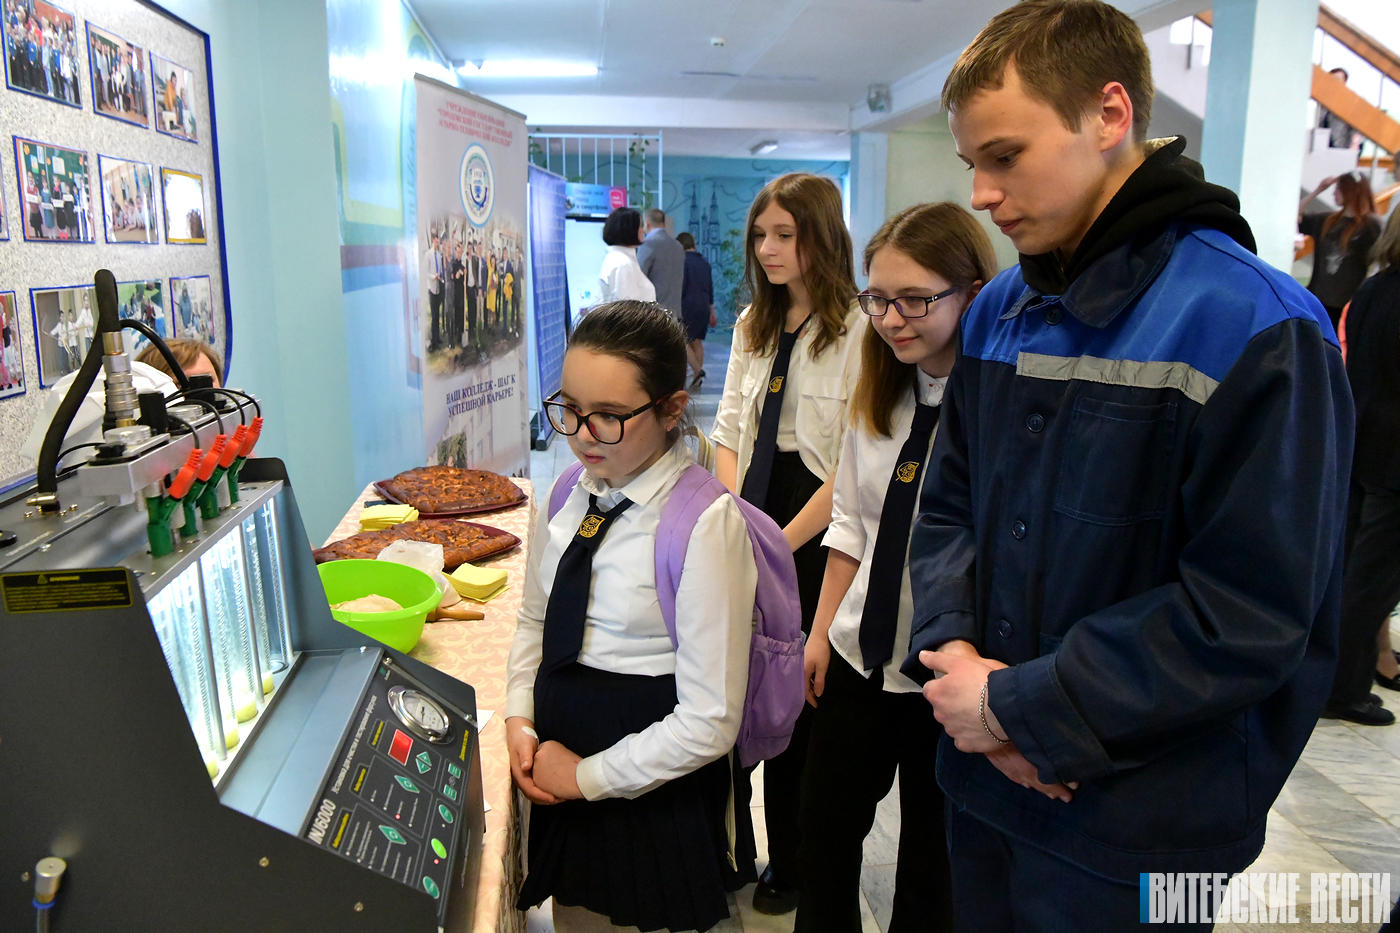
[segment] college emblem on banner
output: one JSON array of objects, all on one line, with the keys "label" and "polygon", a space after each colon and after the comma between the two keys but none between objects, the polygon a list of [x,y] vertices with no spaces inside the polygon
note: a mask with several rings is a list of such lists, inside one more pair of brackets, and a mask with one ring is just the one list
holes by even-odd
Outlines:
[{"label": "college emblem on banner", "polygon": [[491,164],[484,147],[479,144],[471,144],[464,153],[460,169],[460,183],[462,203],[468,219],[475,226],[480,227],[485,225],[491,214],[494,200],[494,182]]}]

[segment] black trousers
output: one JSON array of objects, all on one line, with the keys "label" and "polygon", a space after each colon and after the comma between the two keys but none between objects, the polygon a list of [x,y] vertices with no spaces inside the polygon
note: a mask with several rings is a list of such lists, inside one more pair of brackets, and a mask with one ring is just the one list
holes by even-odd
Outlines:
[{"label": "black trousers", "polygon": [[1368,695],[1376,663],[1376,639],[1380,627],[1387,624],[1389,613],[1400,601],[1400,494],[1386,490],[1365,489],[1355,483],[1351,490],[1348,521],[1348,553],[1343,586],[1337,670],[1329,703],[1337,706],[1362,703]]},{"label": "black trousers", "polygon": [[[800,870],[799,851],[800,844],[799,811],[802,773],[807,761],[807,745],[813,712],[805,703],[786,751],[763,763],[764,813],[768,839],[769,865],[784,887],[796,887]],[[804,465],[798,452],[779,451],[776,455],[764,510],[781,528],[790,522],[823,483]],[[804,634],[811,630],[825,568],[827,550],[820,543],[825,531],[820,531],[794,553]],[[739,884],[750,878],[755,847],[750,816],[751,772],[735,765],[736,852]]]},{"label": "black trousers", "polygon": [[[1088,931],[1123,931],[1140,929],[1143,904],[1140,885],[1111,881],[1088,872],[1052,854],[1004,834],[950,802],[947,806],[947,833],[952,874],[954,916],[957,933],[1084,933]],[[1177,931],[1210,931],[1214,923],[1181,923],[1160,927],[1141,927]]]},{"label": "black trousers", "polygon": [[921,693],[884,692],[880,670],[867,680],[833,650],[819,706],[815,709],[801,796],[802,862],[795,933],[858,933],[861,929],[859,898],[863,843],[872,828],[878,803],[886,796],[898,772],[900,791],[900,825],[893,912],[888,933],[916,933],[952,930],[952,892],[946,840],[944,799],[935,779],[936,751],[942,731]]}]

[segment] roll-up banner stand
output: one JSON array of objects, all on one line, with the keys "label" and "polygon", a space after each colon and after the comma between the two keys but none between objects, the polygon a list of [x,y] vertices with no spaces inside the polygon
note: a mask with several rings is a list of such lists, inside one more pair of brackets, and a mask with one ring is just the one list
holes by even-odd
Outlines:
[{"label": "roll-up banner stand", "polygon": [[420,75],[416,79],[417,230],[411,257],[418,294],[415,319],[423,368],[423,418],[427,461],[521,475],[528,471],[529,419],[526,343],[526,299],[527,141],[524,115]]}]

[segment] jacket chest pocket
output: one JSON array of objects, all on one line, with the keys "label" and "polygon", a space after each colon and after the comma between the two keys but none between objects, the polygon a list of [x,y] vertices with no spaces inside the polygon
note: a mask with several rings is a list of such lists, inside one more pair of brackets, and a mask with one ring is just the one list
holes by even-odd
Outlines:
[{"label": "jacket chest pocket", "polygon": [[1119,526],[1160,519],[1168,507],[1168,485],[1177,425],[1177,403],[1129,404],[1082,396],[1075,402],[1064,444],[1054,502],[1054,511],[1076,519],[1100,525]]}]

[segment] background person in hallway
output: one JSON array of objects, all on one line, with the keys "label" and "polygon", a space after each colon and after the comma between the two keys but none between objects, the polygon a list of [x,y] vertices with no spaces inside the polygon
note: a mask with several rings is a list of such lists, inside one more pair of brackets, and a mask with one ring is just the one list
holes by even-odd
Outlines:
[{"label": "background person in hallway", "polygon": [[677,242],[683,247],[685,263],[682,298],[682,321],[687,332],[687,358],[693,376],[688,386],[691,393],[698,390],[704,378],[704,341],[708,328],[718,324],[713,303],[713,283],[711,267],[706,259],[696,249],[695,240],[689,232],[683,232],[677,236]]},{"label": "background person in hallway", "polygon": [[1336,677],[1324,715],[1366,725],[1390,725],[1396,716],[1368,695],[1372,679],[1391,690],[1400,689],[1389,641],[1389,614],[1400,600],[1400,445],[1395,441],[1400,435],[1400,210],[1392,213],[1373,255],[1381,271],[1360,285],[1344,318],[1348,349],[1346,367],[1356,407],[1356,442],[1349,503],[1347,564],[1344,583]]},{"label": "background person in hallway", "polygon": [[645,211],[646,224],[643,233],[643,240],[637,251],[637,258],[641,268],[654,285],[656,292],[656,301],[680,319],[683,307],[683,278],[686,265],[684,247],[666,231],[666,214],[657,207]]},{"label": "background person in hallway", "polygon": [[1140,879],[1145,872],[1239,872],[1262,850],[1268,813],[1324,706],[1335,664],[1353,414],[1341,354],[1321,306],[1288,275],[1261,263],[1233,192],[1203,182],[1198,165],[1182,158],[1185,139],[1146,141],[1153,85],[1147,49],[1135,21],[1099,0],[1027,0],[996,15],[955,63],[942,92],[957,153],[972,169],[972,205],[987,212],[1022,255],[983,289],[962,322],[962,354],[949,380],[910,548],[915,630],[903,673],[930,680],[923,689],[947,735],[938,750],[938,780],[949,801],[947,831],[958,930],[1136,930],[1142,906]]},{"label": "background person in hallway", "polygon": [[602,237],[608,248],[599,275],[600,303],[630,299],[645,301],[656,301],[655,287],[643,272],[637,260],[637,251],[641,238],[641,214],[634,209],[625,207],[612,210],[604,224]]},{"label": "background person in hallway", "polygon": [[[1352,148],[1360,143],[1360,138],[1353,128],[1319,103],[1317,110],[1317,127],[1329,131],[1329,148]],[[1339,79],[1345,84],[1348,80],[1348,74],[1344,68],[1337,67],[1330,70],[1328,74]]]},{"label": "background person in hallway", "polygon": [[[1324,305],[1335,330],[1339,322],[1341,312],[1366,276],[1370,253],[1380,233],[1381,227],[1369,181],[1358,173],[1348,173],[1323,180],[1299,205],[1298,230],[1314,238],[1313,272],[1307,288]],[[1301,212],[1307,203],[1335,184],[1336,188],[1334,197],[1339,210],[1327,214]]]}]

